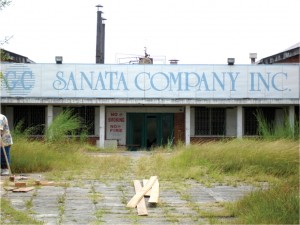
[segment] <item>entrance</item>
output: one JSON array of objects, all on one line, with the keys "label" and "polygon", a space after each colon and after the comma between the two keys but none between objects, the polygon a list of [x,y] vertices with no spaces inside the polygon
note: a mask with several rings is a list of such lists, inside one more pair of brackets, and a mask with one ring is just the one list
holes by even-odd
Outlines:
[{"label": "entrance", "polygon": [[162,146],[173,143],[173,128],[174,124],[173,119],[173,114],[169,113],[127,113],[127,137],[126,144],[130,150],[145,149],[150,149],[151,147]]}]

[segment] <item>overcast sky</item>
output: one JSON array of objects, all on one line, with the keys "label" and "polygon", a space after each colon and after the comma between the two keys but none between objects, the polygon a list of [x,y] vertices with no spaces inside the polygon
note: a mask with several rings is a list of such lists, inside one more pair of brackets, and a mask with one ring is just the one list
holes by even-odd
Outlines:
[{"label": "overcast sky", "polygon": [[227,57],[234,57],[237,64],[250,64],[249,53],[258,53],[258,59],[275,54],[295,44],[300,41],[300,0],[294,0],[147,0],[25,0],[12,0],[11,5],[0,11],[0,40],[3,41],[7,37],[13,36],[8,43],[2,44],[1,48],[26,56],[37,63],[54,63],[56,54],[63,56],[63,63],[95,63],[96,41],[96,5],[101,3],[106,26],[105,63],[126,62],[126,57],[144,54],[144,47],[147,47],[147,51],[152,57],[168,64],[170,59],[178,59],[180,64],[227,64]]}]

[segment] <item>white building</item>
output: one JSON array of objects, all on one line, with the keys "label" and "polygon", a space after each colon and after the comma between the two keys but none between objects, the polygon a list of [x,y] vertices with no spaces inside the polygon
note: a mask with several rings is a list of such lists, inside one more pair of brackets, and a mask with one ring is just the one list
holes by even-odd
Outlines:
[{"label": "white building", "polygon": [[[41,125],[49,125],[58,114],[67,107],[71,107],[79,115],[83,118],[88,127],[89,139],[99,146],[104,147],[108,140],[114,140],[120,146],[125,146],[135,149],[181,141],[187,144],[207,138],[238,138],[257,135],[257,121],[255,115],[258,109],[262,112],[267,120],[278,124],[283,122],[286,115],[292,125],[299,116],[299,80],[300,64],[255,65],[118,65],[96,64],[1,64],[1,70],[5,78],[2,82],[1,93],[1,112],[7,116],[12,128],[19,120],[24,120],[26,126]],[[37,134],[42,136],[42,128]]]}]

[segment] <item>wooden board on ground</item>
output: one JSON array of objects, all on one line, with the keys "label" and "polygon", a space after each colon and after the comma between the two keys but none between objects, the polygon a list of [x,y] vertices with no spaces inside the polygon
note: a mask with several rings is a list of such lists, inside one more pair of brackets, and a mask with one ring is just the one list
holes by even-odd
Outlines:
[{"label": "wooden board on ground", "polygon": [[34,187],[25,187],[23,188],[18,188],[11,191],[15,192],[28,192],[35,189]]},{"label": "wooden board on ground", "polygon": [[154,204],[154,203],[158,203],[159,197],[159,182],[160,181],[156,180],[152,187],[151,192],[151,194],[148,202]]},{"label": "wooden board on ground", "polygon": [[44,181],[36,180],[35,183],[36,185],[47,186],[53,186],[56,184],[52,181]]},{"label": "wooden board on ground", "polygon": [[[150,197],[151,193],[151,188],[147,193],[146,192],[144,196],[146,197]],[[148,179],[143,179],[143,186],[147,186],[146,185],[148,181]]]},{"label": "wooden board on ground", "polygon": [[127,207],[131,208],[135,208],[140,200],[143,198],[145,193],[149,190],[150,190],[153,185],[157,179],[157,176],[151,176],[149,180],[146,185],[146,186],[143,187],[140,192],[136,193],[131,199],[128,203],[127,206]]},{"label": "wooden board on ground", "polygon": [[[139,216],[144,216],[148,215],[147,209],[146,206],[145,198],[143,196],[142,198],[138,204],[137,205],[137,211]],[[142,186],[139,180],[134,180],[133,183],[134,181],[134,185],[135,191],[136,193],[140,192],[142,190]]]}]

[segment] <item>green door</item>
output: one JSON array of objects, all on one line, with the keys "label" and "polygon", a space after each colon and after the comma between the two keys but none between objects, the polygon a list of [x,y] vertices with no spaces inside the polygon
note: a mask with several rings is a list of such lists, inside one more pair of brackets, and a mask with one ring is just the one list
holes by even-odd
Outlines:
[{"label": "green door", "polygon": [[173,114],[169,113],[127,113],[127,141],[126,146],[131,150],[145,149],[149,149],[153,147],[164,145],[172,143],[173,137]]}]

